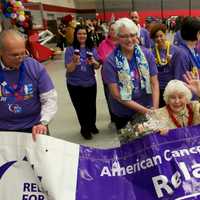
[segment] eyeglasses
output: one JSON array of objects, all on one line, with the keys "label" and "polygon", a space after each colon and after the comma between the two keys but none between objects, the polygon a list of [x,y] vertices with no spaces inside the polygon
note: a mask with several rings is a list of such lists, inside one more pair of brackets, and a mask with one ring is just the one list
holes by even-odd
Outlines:
[{"label": "eyeglasses", "polygon": [[133,38],[137,36],[137,33],[133,33],[135,34],[119,34],[118,36],[123,39]]},{"label": "eyeglasses", "polygon": [[12,59],[23,59],[28,56],[25,51],[24,53],[18,54],[8,54],[6,55]]}]

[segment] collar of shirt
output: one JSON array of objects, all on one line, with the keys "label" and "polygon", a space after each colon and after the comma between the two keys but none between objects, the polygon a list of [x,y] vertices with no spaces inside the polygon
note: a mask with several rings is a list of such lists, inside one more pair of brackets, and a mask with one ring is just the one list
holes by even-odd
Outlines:
[{"label": "collar of shirt", "polygon": [[0,60],[0,64],[2,68],[2,70],[9,71],[13,70],[13,69],[6,67],[3,63],[1,59]]},{"label": "collar of shirt", "polygon": [[140,34],[141,28],[140,24],[137,24],[138,30],[138,37],[140,37]]}]

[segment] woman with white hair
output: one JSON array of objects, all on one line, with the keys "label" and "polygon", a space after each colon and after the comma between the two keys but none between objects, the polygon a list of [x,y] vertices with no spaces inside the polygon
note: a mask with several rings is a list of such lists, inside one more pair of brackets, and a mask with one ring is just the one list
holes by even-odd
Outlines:
[{"label": "woman with white hair", "polygon": [[133,21],[127,18],[121,18],[115,22],[115,26],[114,27],[117,40],[117,46],[114,50],[107,58],[103,65],[102,75],[103,75],[104,82],[108,85],[110,94],[110,98],[109,98],[112,111],[115,115],[115,123],[118,130],[126,126],[126,125],[130,120],[138,118],[138,114],[145,114],[151,111],[150,108],[158,108],[159,100],[159,86],[157,76],[157,69],[154,58],[152,54],[149,50],[138,45],[138,28]]},{"label": "woman with white hair", "polygon": [[187,72],[184,76],[185,79],[188,84],[182,81],[178,80],[171,80],[167,85],[164,91],[164,100],[167,105],[159,109],[155,109],[148,117],[148,121],[132,126],[131,122],[123,129],[121,130],[120,139],[121,143],[125,143],[136,138],[145,134],[150,133],[154,131],[159,131],[160,134],[163,135],[167,134],[169,129],[173,129],[177,128],[188,127],[188,126],[200,124],[200,105],[199,101],[192,101],[192,94],[191,90],[198,96],[200,96],[200,83],[199,79],[194,78],[191,72]]},{"label": "woman with white hair", "polygon": [[200,105],[198,101],[191,101],[192,97],[192,93],[191,91],[183,81],[177,80],[171,80],[167,85],[164,91],[163,97],[166,104],[167,105],[163,107],[154,111],[152,117],[160,121],[162,127],[160,129],[165,128],[169,129],[178,128],[194,125],[200,123],[200,115],[199,111]]}]

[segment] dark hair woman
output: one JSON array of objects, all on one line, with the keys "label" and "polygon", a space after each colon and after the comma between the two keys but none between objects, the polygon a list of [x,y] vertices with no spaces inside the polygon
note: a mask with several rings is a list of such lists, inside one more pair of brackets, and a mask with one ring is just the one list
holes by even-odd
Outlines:
[{"label": "dark hair woman", "polygon": [[98,130],[95,125],[96,121],[96,99],[97,89],[95,75],[95,69],[98,69],[100,67],[96,50],[93,46],[91,40],[88,36],[87,30],[85,26],[77,26],[74,33],[74,40],[72,46],[67,48],[65,54],[65,64],[67,71],[66,75],[67,81],[67,87],[78,118],[81,127],[81,131],[82,136],[86,139],[92,139],[92,133],[98,133]]},{"label": "dark hair woman", "polygon": [[179,60],[177,59],[176,59],[178,54],[180,53],[180,49],[176,46],[172,44],[171,44],[169,40],[167,40],[166,35],[167,27],[163,24],[158,23],[153,25],[150,32],[150,36],[153,40],[155,44],[152,50],[156,60],[156,64],[158,69],[158,76],[160,88],[160,98],[159,107],[163,107],[165,104],[163,97],[164,90],[167,84],[170,80],[175,79],[175,71],[177,66],[181,64]]}]

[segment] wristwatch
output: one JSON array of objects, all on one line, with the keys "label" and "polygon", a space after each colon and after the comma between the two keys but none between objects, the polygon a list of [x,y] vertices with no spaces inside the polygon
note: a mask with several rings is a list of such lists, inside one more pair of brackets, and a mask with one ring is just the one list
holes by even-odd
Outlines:
[{"label": "wristwatch", "polygon": [[44,120],[40,121],[41,124],[45,126],[46,126],[50,123],[48,122],[49,121]]}]

